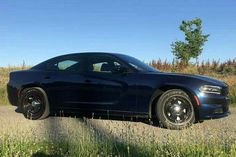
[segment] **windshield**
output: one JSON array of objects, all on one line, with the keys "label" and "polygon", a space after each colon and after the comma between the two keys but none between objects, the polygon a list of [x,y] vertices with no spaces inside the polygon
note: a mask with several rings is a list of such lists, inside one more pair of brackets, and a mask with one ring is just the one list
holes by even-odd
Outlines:
[{"label": "windshield", "polygon": [[137,70],[140,71],[156,72],[158,72],[158,70],[152,67],[137,59],[133,57],[125,55],[119,54],[119,57],[131,66]]}]

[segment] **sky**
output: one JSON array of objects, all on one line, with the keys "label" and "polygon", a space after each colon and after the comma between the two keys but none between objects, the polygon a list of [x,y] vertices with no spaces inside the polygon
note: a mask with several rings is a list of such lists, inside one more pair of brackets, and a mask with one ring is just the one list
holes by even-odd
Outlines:
[{"label": "sky", "polygon": [[205,44],[200,60],[214,59],[224,61],[224,60],[236,58],[236,0],[180,0],[176,1],[172,0],[40,0],[36,1],[28,0],[0,0],[0,66],[16,65],[20,65],[24,62],[28,65],[34,65],[52,57],[68,53],[85,52],[113,52],[127,54],[135,57],[143,61],[147,62],[153,59],[166,59],[171,62],[174,57],[171,51],[171,43],[177,40],[184,40],[184,34],[179,30],[179,26],[183,20],[190,20],[198,17],[202,19],[203,23],[203,34],[210,34],[210,36]]}]

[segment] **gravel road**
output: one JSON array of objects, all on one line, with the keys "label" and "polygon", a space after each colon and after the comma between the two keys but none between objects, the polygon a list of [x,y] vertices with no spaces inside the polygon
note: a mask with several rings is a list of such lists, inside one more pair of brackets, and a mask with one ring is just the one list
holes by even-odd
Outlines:
[{"label": "gravel road", "polygon": [[202,138],[207,139],[213,136],[221,137],[226,136],[232,139],[236,139],[236,108],[230,108],[231,114],[230,116],[221,119],[207,120],[202,123],[198,123],[187,129],[181,130],[171,130],[165,129],[142,122],[123,121],[115,120],[86,119],[65,117],[50,117],[44,120],[40,120],[34,121],[25,119],[23,115],[15,112],[15,107],[11,106],[0,106],[0,135],[8,132],[12,132],[12,135],[19,134],[26,134],[30,130],[33,134],[35,136],[43,137],[47,132],[47,136],[68,137],[74,132],[75,133],[80,134],[84,127],[93,128],[93,131],[103,134],[110,134],[114,138],[118,140],[123,140],[127,138],[126,135],[129,135],[129,138],[132,138],[146,140],[153,139],[161,141],[165,141],[165,137],[170,136],[177,137],[182,140],[186,137],[186,135],[190,138],[196,138],[194,139]]}]

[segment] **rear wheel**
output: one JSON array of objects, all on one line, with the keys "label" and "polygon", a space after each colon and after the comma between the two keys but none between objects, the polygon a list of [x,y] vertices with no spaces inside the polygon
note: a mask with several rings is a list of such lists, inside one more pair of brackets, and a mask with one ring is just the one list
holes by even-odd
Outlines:
[{"label": "rear wheel", "polygon": [[195,115],[193,106],[189,97],[183,90],[177,89],[173,89],[165,92],[159,99],[156,105],[156,109],[157,117],[159,121],[165,128],[174,129],[182,129],[192,125],[194,123],[195,119]]},{"label": "rear wheel", "polygon": [[23,90],[20,99],[20,103],[23,114],[26,118],[34,120],[39,119],[43,119],[49,116],[49,105],[48,101],[47,96],[44,90],[38,87],[34,87],[32,88],[28,88]]}]

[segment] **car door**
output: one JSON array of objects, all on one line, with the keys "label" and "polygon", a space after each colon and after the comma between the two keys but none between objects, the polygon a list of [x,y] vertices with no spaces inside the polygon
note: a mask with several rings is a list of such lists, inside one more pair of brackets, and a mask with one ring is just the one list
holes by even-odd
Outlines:
[{"label": "car door", "polygon": [[85,81],[84,72],[87,70],[84,66],[85,58],[81,55],[67,55],[69,56],[65,56],[58,58],[57,58],[47,64],[47,72],[44,78],[44,82],[47,87],[47,91],[49,95],[50,102],[54,102],[55,103],[51,105],[55,108],[62,110],[72,110],[77,109],[81,106],[80,105],[79,103],[84,101],[85,96],[84,95],[84,90],[86,89],[85,84],[84,85]]},{"label": "car door", "polygon": [[[91,106],[91,110],[102,111],[114,113],[124,113],[133,112],[137,111],[137,106],[136,99],[137,101],[136,93],[135,76],[129,68],[123,63],[118,59],[112,56],[104,54],[93,54],[87,56],[87,63],[88,71],[85,75],[87,91],[86,92],[88,96],[92,96],[90,100],[87,104]],[[121,67],[125,68],[128,70],[124,72],[117,70]]]}]

